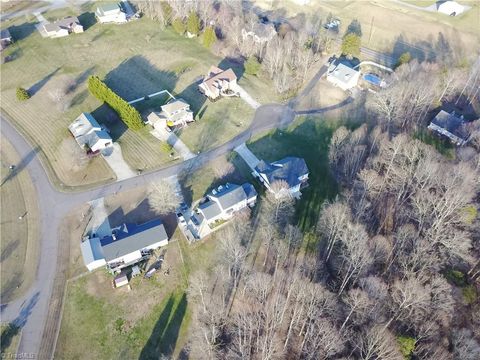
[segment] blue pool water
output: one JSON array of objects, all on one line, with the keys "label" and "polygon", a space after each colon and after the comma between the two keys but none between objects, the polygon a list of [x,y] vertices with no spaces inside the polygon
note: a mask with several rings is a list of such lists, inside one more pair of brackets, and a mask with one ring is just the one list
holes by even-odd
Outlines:
[{"label": "blue pool water", "polygon": [[374,85],[379,86],[381,85],[382,80],[377,76],[373,74],[364,74],[363,77],[364,80]]}]

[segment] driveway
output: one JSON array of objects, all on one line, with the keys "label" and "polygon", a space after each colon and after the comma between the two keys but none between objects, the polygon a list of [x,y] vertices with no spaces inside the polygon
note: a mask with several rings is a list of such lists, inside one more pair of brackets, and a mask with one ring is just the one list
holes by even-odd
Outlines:
[{"label": "driveway", "polygon": [[262,105],[256,101],[246,90],[241,87],[242,86],[237,85],[236,91],[240,94],[240,98],[242,99],[250,106],[255,110],[259,108]]},{"label": "driveway", "polygon": [[245,143],[242,143],[242,144],[238,146],[233,150],[238,153],[251,169],[253,171],[260,161],[247,147]]},{"label": "driveway", "polygon": [[188,160],[196,156],[190,150],[176,134],[172,132],[169,132],[165,129],[155,129],[151,131],[151,134],[157,138],[162,141],[166,141],[170,145],[181,155],[184,160]]},{"label": "driveway", "polygon": [[129,166],[124,159],[122,153],[120,145],[117,143],[113,143],[113,146],[107,148],[102,151],[102,155],[103,157],[114,172],[116,176],[118,181],[130,178],[136,176],[136,174]]}]

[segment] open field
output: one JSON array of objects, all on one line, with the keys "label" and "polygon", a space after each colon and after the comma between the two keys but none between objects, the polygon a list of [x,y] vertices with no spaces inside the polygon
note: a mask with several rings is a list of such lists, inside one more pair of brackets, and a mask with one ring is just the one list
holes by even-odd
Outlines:
[{"label": "open field", "polygon": [[[38,235],[39,229],[38,206],[36,201],[35,190],[28,172],[24,168],[29,159],[20,159],[11,144],[2,135],[0,139],[1,171],[1,184],[0,188],[1,208],[0,218],[1,250],[1,290],[2,304],[11,301],[27,290],[34,279],[38,253]],[[16,169],[12,173],[9,169],[9,165],[15,165]],[[24,216],[20,220],[19,216]]]},{"label": "open field", "polygon": [[9,1],[1,1],[0,6],[2,15],[7,13],[11,13],[15,12],[22,11],[29,9],[37,9],[44,6],[48,5],[48,2],[38,0],[34,1],[28,0],[13,0]]},{"label": "open field", "polygon": [[[420,57],[427,58],[431,52],[436,52],[435,45],[440,33],[444,36],[451,48],[458,52],[460,48],[464,48],[461,54],[468,55],[468,49],[478,48],[480,36],[478,25],[480,17],[480,4],[476,0],[460,2],[473,7],[468,12],[456,17],[450,17],[443,14],[421,11],[390,1],[312,1],[307,5],[298,5],[292,0],[273,2],[275,9],[284,9],[287,15],[304,14],[313,14],[325,18],[330,13],[341,20],[340,35],[344,33],[351,21],[356,19],[362,24],[362,45],[380,51],[389,52],[396,56],[408,50]],[[264,0],[254,1],[254,4],[270,11],[272,2]],[[431,2],[425,1],[427,7]]]},{"label": "open field", "polygon": [[[157,23],[143,19],[119,26],[94,24],[92,9],[94,4],[82,5],[83,14],[79,17],[87,30],[83,33],[57,39],[43,39],[34,28],[36,20],[23,17],[6,22],[16,42],[1,53],[3,58],[8,57],[9,61],[1,65],[2,75],[1,87],[2,101],[1,107],[18,127],[35,143],[46,156],[59,180],[66,185],[82,185],[110,181],[114,176],[102,158],[96,158],[85,164],[73,166],[67,127],[82,111],[91,112],[112,131],[114,139],[121,144],[125,158],[132,168],[150,169],[159,167],[171,161],[162,144],[147,131],[133,132],[125,128],[111,112],[104,110],[96,99],[89,95],[86,85],[87,76],[94,74],[100,76],[121,96],[129,100],[164,89],[168,89],[191,104],[199,120],[181,133],[181,138],[196,150],[204,150],[225,141],[244,129],[252,118],[254,112],[240,99],[223,99],[215,103],[208,102],[197,90],[197,81],[213,65],[224,67],[232,66],[239,77],[239,84],[260,101],[275,100],[272,89],[265,80],[252,76],[243,76],[243,66],[215,56],[195,39],[191,40],[181,37],[169,30],[161,31]],[[15,90],[19,85],[31,91],[32,98],[20,104],[15,97]],[[75,9],[61,9],[48,12],[43,16],[52,19],[75,13]],[[160,104],[150,99],[151,103],[140,103],[139,107],[144,114],[153,108],[157,110]],[[203,139],[201,145],[197,139]]]}]

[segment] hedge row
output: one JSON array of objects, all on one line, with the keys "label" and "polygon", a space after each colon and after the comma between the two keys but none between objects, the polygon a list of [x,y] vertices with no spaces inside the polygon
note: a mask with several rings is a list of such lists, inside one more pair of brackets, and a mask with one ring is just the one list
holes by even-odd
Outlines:
[{"label": "hedge row", "polygon": [[91,94],[108,105],[117,112],[121,119],[131,130],[140,130],[144,125],[139,112],[113,91],[97,76],[90,76],[88,80],[88,88]]}]

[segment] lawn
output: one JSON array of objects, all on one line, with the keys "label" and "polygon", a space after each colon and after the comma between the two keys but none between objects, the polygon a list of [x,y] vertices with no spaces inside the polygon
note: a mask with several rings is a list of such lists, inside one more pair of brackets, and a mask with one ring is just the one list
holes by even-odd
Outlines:
[{"label": "lawn", "polygon": [[[158,140],[145,131],[133,132],[125,128],[116,117],[103,110],[100,103],[87,92],[86,81],[89,75],[98,75],[121,96],[128,101],[163,89],[167,89],[190,103],[199,120],[179,136],[196,151],[202,151],[226,141],[243,130],[251,121],[254,112],[240,99],[223,99],[214,103],[208,102],[197,90],[197,82],[210,66],[233,67],[239,77],[239,82],[252,96],[265,102],[277,100],[267,80],[243,74],[242,66],[216,56],[202,46],[197,39],[186,39],[169,30],[162,31],[157,23],[145,18],[123,25],[110,25],[92,24],[92,12],[94,4],[82,5],[82,11],[89,11],[79,16],[86,28],[85,32],[58,39],[43,39],[34,28],[34,19],[20,18],[6,22],[16,42],[1,53],[3,58],[7,57],[11,60],[1,65],[2,74],[1,89],[2,101],[1,108],[40,150],[47,158],[54,172],[63,184],[75,186],[110,181],[114,176],[102,158],[96,158],[81,167],[72,165],[72,159],[64,143],[70,139],[66,127],[83,111],[91,112],[112,131],[114,139],[121,144],[125,158],[132,168],[152,169],[160,167],[171,161]],[[33,97],[21,104],[15,99],[15,89],[19,86],[29,89]],[[151,100],[138,105],[144,115],[153,109],[158,110],[161,103]],[[77,12],[73,9],[63,9],[44,14],[46,18],[57,18]],[[67,88],[67,94],[60,96],[61,90]]]},{"label": "lawn", "polygon": [[307,232],[315,227],[322,204],[325,200],[333,199],[338,192],[336,183],[329,170],[328,157],[328,148],[332,134],[342,123],[340,120],[330,120],[318,117],[303,117],[297,120],[286,130],[276,130],[247,144],[250,150],[259,158],[270,162],[281,159],[287,156],[296,156],[304,158],[309,169],[309,186],[303,190],[301,200],[296,203],[296,217],[298,224],[303,231]]},{"label": "lawn", "polygon": [[[0,218],[1,250],[1,285],[2,303],[10,302],[28,289],[34,278],[38,252],[38,236],[39,219],[34,186],[28,173],[22,166],[21,160],[8,140],[2,136],[0,140],[1,169],[1,184],[0,188],[1,208]],[[9,169],[10,165],[16,165],[16,172]]]}]

